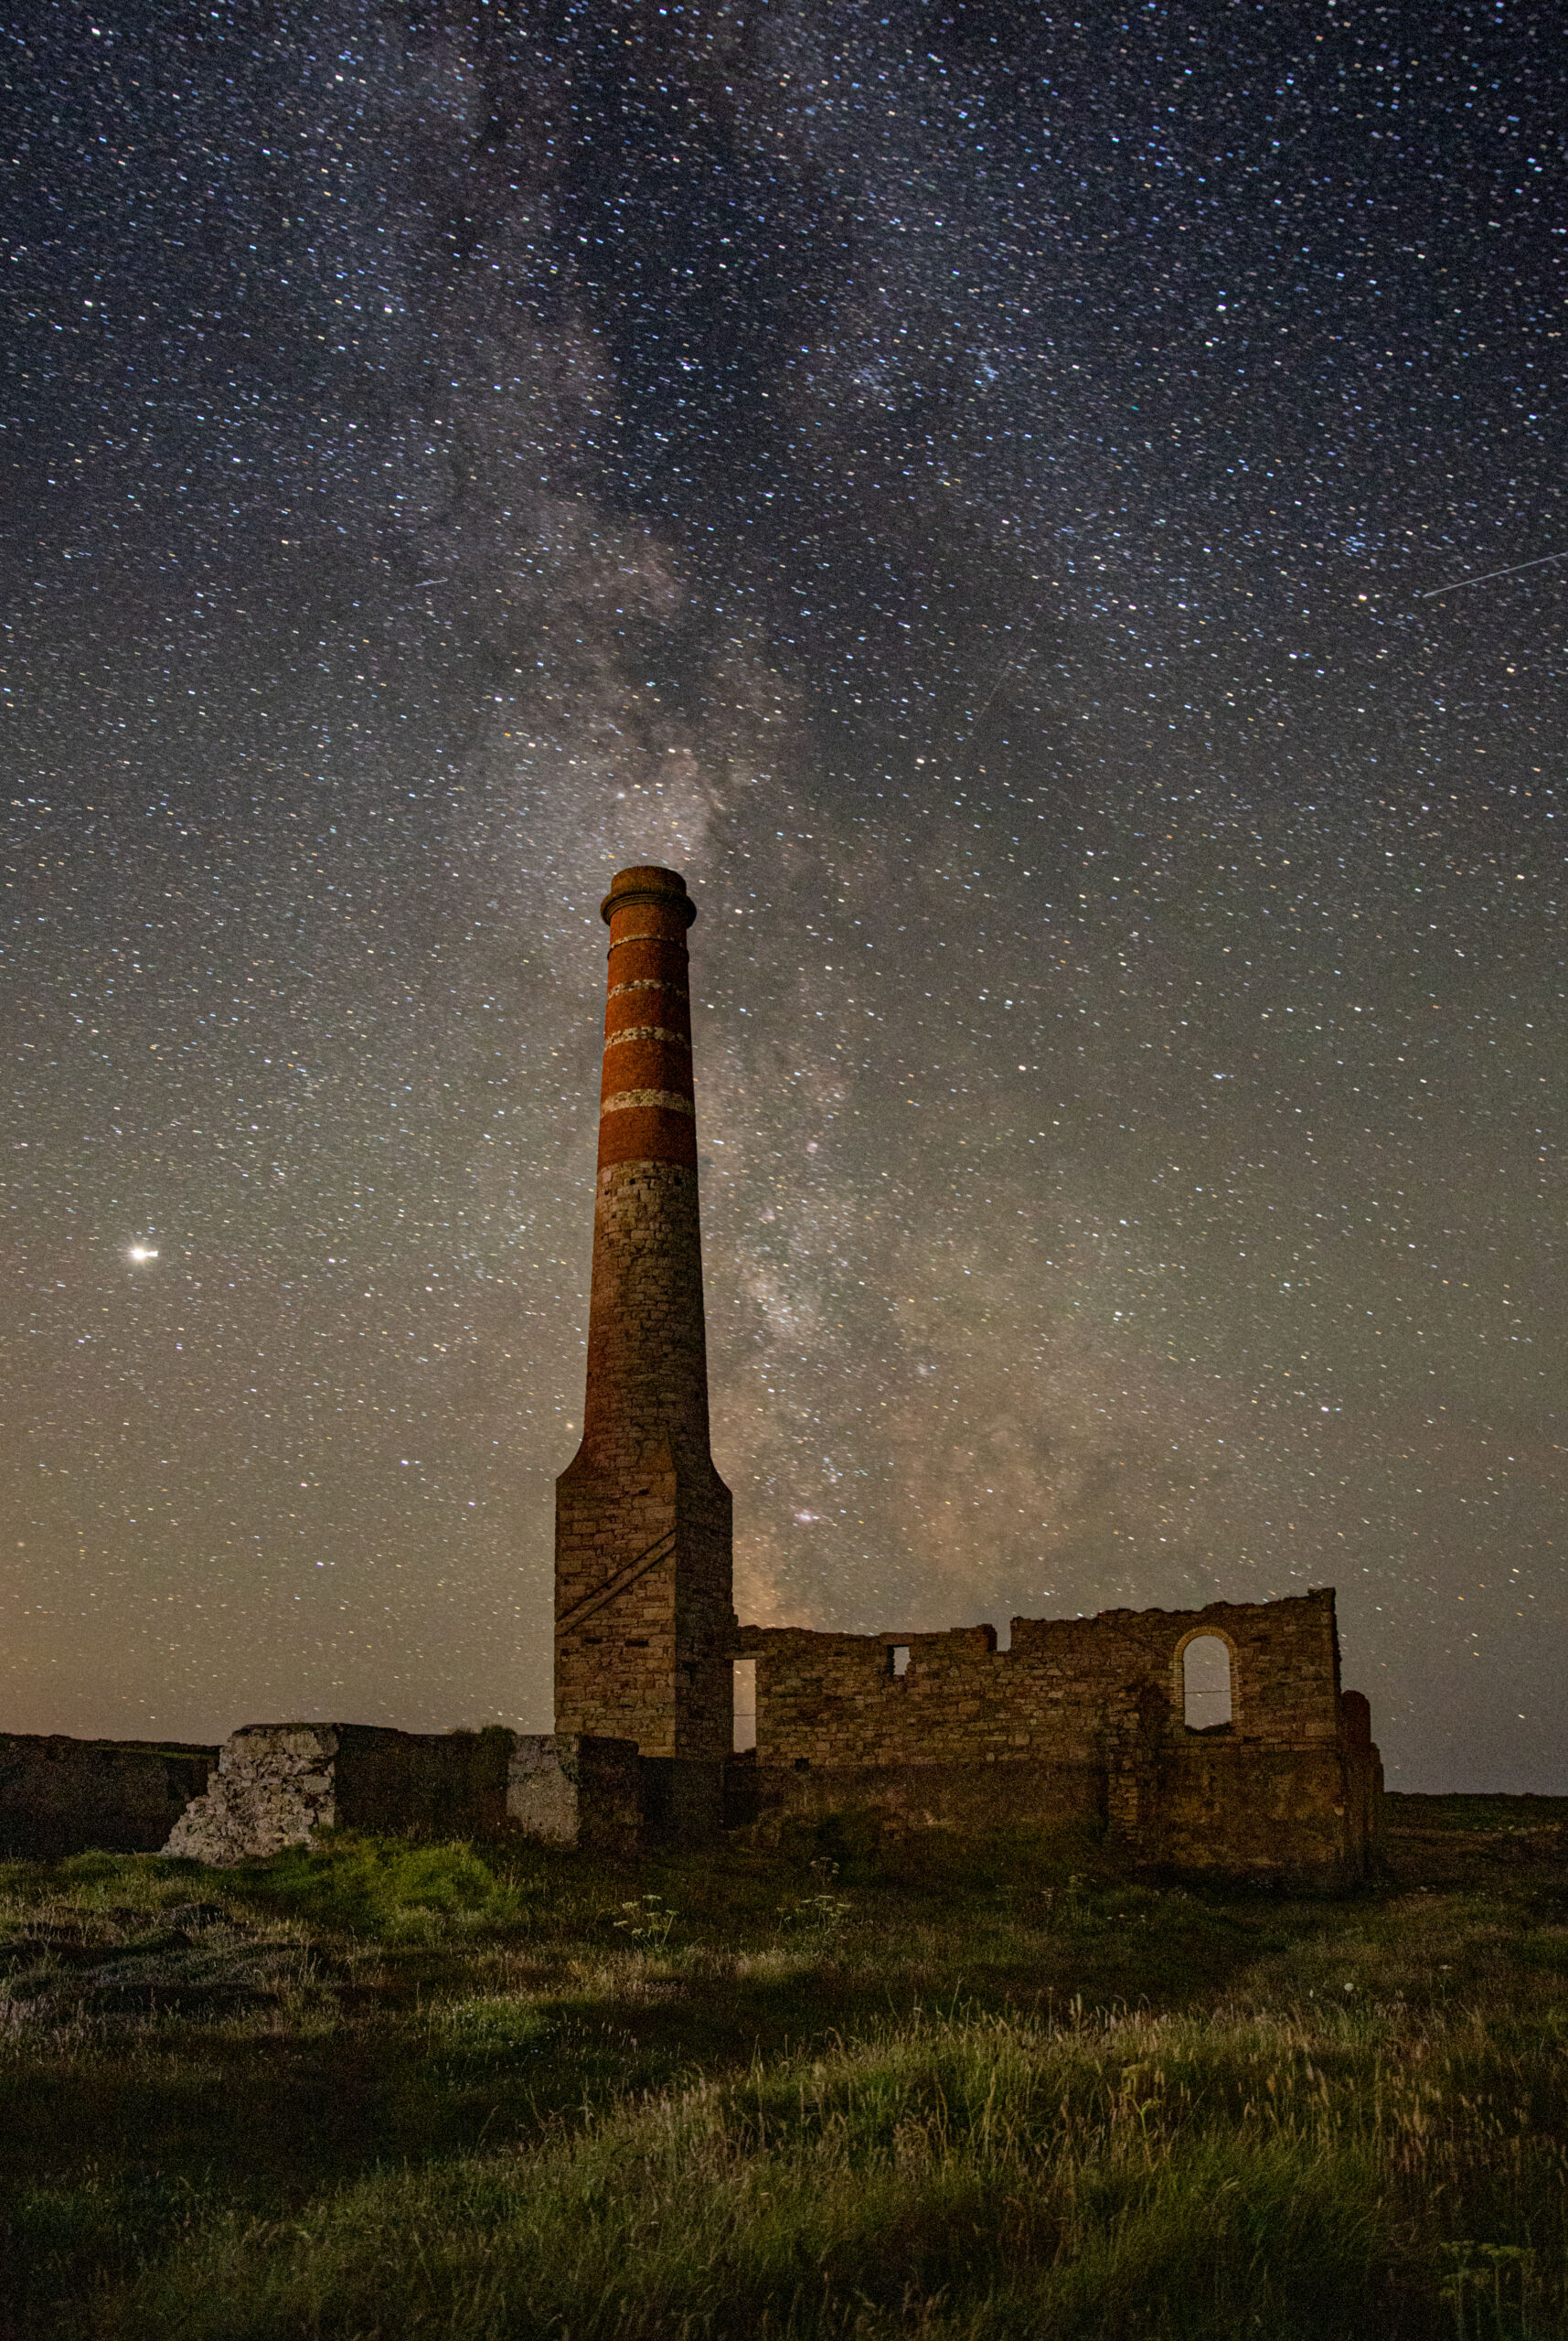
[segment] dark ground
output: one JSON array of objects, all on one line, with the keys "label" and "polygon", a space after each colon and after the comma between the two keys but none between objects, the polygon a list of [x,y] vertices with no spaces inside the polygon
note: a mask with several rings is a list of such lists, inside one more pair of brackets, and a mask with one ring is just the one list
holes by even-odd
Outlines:
[{"label": "dark ground", "polygon": [[1568,2335],[1568,1798],[1393,1797],[1386,1880],[1333,1897],[1131,1881],[1091,1838],[884,1845],[849,1823],[779,1851],[672,1855],[623,1870],[527,1848],[416,1847],[354,1839],[235,1873],[102,1855],[1,1871],[0,2336],[64,2341],[110,2336],[483,2337],[763,2334],[1449,2336]]}]

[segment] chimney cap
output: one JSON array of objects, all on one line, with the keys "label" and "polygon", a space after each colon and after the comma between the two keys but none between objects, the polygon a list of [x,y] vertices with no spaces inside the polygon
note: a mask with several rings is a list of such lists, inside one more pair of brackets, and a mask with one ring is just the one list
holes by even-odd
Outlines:
[{"label": "chimney cap", "polygon": [[636,865],[617,872],[612,881],[610,892],[601,903],[601,916],[607,925],[614,913],[640,903],[656,903],[666,907],[678,907],[688,928],[696,919],[697,908],[688,896],[684,880],[677,872],[656,865]]}]

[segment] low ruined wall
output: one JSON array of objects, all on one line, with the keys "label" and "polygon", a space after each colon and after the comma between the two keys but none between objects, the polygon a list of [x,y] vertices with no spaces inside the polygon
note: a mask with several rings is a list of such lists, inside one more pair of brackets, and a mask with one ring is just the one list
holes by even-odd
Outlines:
[{"label": "low ruined wall", "polygon": [[504,1829],[507,1815],[508,1769],[517,1736],[501,1727],[425,1736],[360,1726],[339,1726],[336,1767],[337,1826],[371,1833],[391,1833],[427,1838],[491,1836]]},{"label": "low ruined wall", "polygon": [[524,1834],[546,1842],[613,1857],[630,1856],[639,1849],[644,1836],[643,1764],[634,1741],[583,1735],[516,1735],[509,1765],[507,1801],[507,1819]]},{"label": "low ruined wall", "polygon": [[231,1735],[219,1754],[218,1768],[203,1795],[187,1807],[167,1839],[166,1853],[219,1865],[272,1855],[291,1844],[310,1843],[320,1829],[336,1826],[336,1769],[338,1733],[333,1725],[301,1724],[248,1726]]},{"label": "low ruined wall", "polygon": [[85,1741],[63,1737],[0,1734],[0,1857],[53,1860],[85,1851],[146,1852],[159,1849],[189,1801],[202,1792],[219,1753],[216,1748],[148,1743]]},{"label": "low ruined wall", "polygon": [[1129,1848],[1148,1866],[1178,1872],[1211,1871],[1268,1881],[1299,1879],[1339,1884],[1364,1872],[1347,1811],[1346,1769],[1340,1747],[1318,1745],[1294,1750],[1263,1749],[1217,1735],[1171,1735],[1160,1750],[1153,1803]]},{"label": "low ruined wall", "polygon": [[894,1836],[936,1828],[972,1833],[1023,1825],[1049,1830],[1083,1824],[1097,1826],[1106,1820],[1104,1768],[1090,1764],[1046,1766],[1004,1759],[993,1762],[866,1767],[734,1766],[731,1785],[731,1821],[754,1823],[766,1839],[786,1820],[817,1821],[834,1813],[870,1812]]},{"label": "low ruined wall", "polygon": [[1342,1694],[1343,1744],[1349,1853],[1358,1876],[1381,1874],[1387,1865],[1384,1804],[1384,1776],[1380,1752],[1371,1740],[1370,1704],[1362,1694],[1349,1690]]},{"label": "low ruined wall", "polygon": [[568,1735],[520,1735],[496,1727],[475,1733],[418,1735],[364,1726],[315,1723],[249,1726],[230,1736],[206,1792],[187,1809],[167,1839],[167,1852],[221,1866],[271,1855],[291,1845],[312,1845],[333,1828],[426,1839],[495,1838],[509,1831],[613,1857],[632,1854],[648,1838],[667,1833],[662,1816],[668,1783],[646,1787],[645,1774],[661,1772],[628,1741]]},{"label": "low ruined wall", "polygon": [[644,1757],[639,1759],[643,1842],[647,1844],[700,1844],[716,1839],[724,1828],[726,1803],[726,1763],[703,1758]]},{"label": "low ruined wall", "polygon": [[503,1731],[421,1736],[373,1726],[327,1723],[294,1723],[244,1726],[226,1742],[207,1792],[187,1810],[168,1838],[167,1852],[221,1865],[272,1854],[288,1845],[314,1843],[322,1830],[336,1828],[439,1839],[494,1834],[505,1824],[512,1734]]},{"label": "low ruined wall", "polygon": [[1381,1769],[1336,1745],[1265,1749],[1220,1735],[1162,1732],[1126,1763],[1042,1764],[1030,1759],[860,1767],[771,1766],[736,1758],[731,1779],[731,1823],[753,1823],[765,1840],[788,1821],[817,1822],[831,1814],[869,1813],[893,1836],[938,1828],[965,1834],[1012,1827],[1104,1826],[1111,1844],[1145,1871],[1333,1885],[1365,1876],[1379,1866]]}]

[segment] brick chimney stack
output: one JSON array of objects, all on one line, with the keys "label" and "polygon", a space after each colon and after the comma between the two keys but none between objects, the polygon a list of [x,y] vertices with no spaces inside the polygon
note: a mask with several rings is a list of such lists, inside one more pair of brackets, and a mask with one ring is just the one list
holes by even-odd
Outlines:
[{"label": "brick chimney stack", "polygon": [[582,1443],[557,1483],[555,1730],[635,1739],[644,1755],[721,1761],[731,1747],[731,1500],[710,1459],[686,931],[697,914],[680,876],[661,867],[639,866],[617,873],[601,910],[611,931]]}]

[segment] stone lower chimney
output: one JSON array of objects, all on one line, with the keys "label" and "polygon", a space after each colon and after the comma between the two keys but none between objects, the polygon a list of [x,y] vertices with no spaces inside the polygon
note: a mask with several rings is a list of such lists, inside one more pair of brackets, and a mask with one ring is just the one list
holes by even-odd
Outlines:
[{"label": "stone lower chimney", "polygon": [[582,1443],[557,1483],[555,1730],[633,1739],[644,1755],[721,1759],[731,1751],[732,1689],[731,1498],[710,1459],[686,931],[697,914],[678,874],[645,865],[618,872],[601,909],[611,935]]}]

